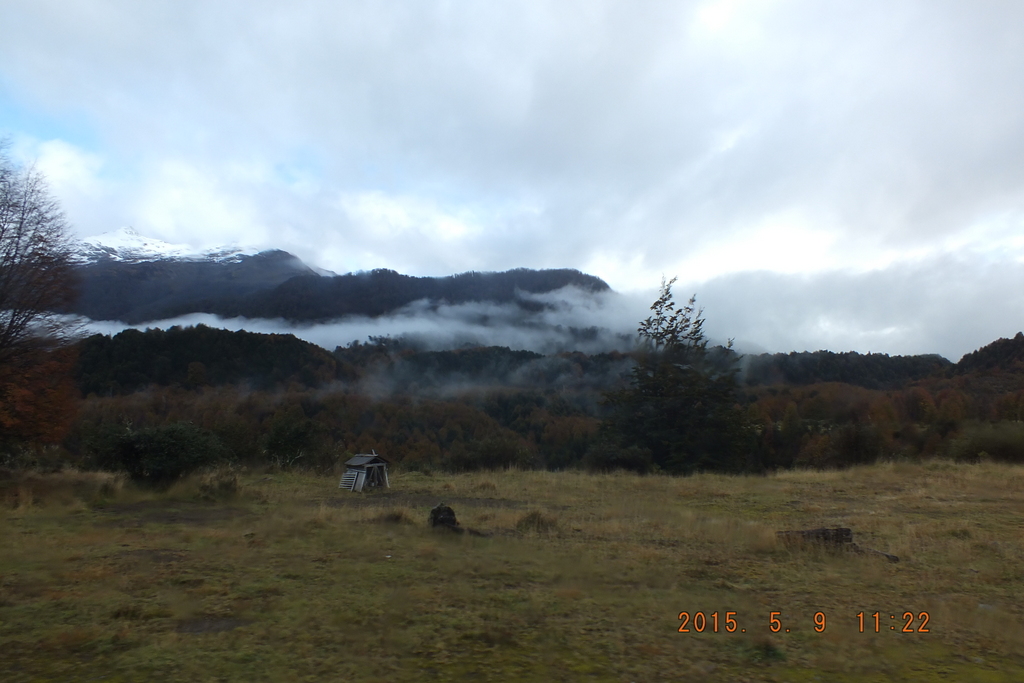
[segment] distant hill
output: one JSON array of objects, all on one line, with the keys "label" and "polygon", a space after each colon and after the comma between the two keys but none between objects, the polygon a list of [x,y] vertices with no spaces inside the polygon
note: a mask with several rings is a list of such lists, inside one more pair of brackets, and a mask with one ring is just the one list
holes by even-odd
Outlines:
[{"label": "distant hill", "polygon": [[194,389],[204,386],[241,385],[250,389],[274,390],[291,386],[320,387],[339,381],[379,394],[442,395],[471,389],[504,387],[564,392],[568,390],[605,390],[623,379],[633,363],[628,356],[616,353],[588,355],[577,352],[547,356],[506,347],[479,347],[438,352],[413,349],[392,338],[375,338],[371,344],[353,343],[330,352],[290,335],[236,332],[201,325],[168,329],[126,330],[112,336],[94,335],[79,342],[76,381],[83,394],[126,395],[149,386],[177,386]]},{"label": "distant hill", "polygon": [[854,352],[836,353],[824,350],[813,352],[766,354],[745,357],[744,362],[744,381],[748,386],[780,384],[803,385],[825,382],[840,382],[872,389],[892,389],[901,387],[910,382],[941,374],[953,368],[953,364],[948,360],[936,354],[909,356],[890,356],[886,354],[862,354]]},{"label": "distant hill", "polygon": [[[997,340],[964,356],[955,364],[936,354],[909,356],[891,356],[884,354],[837,353],[826,351],[751,355],[744,358],[743,382],[749,386],[778,384],[805,385],[821,382],[839,382],[874,389],[897,389],[909,383],[930,378],[969,375],[995,372],[1005,379],[1024,373],[1024,333],[1018,332],[1013,338]],[[1007,388],[1000,383],[1000,390]]]},{"label": "distant hill", "polygon": [[193,312],[214,312],[230,307],[239,300],[256,293],[276,287],[294,277],[305,275],[317,277],[310,268],[297,258],[285,251],[267,251],[253,255],[245,255],[231,261],[169,259],[134,262],[103,260],[77,265],[76,270],[80,281],[79,297],[69,311],[96,320],[116,320],[134,324],[170,318]]},{"label": "distant hill", "polygon": [[323,274],[289,253],[279,250],[259,252],[230,246],[191,254],[187,247],[140,236],[128,228],[82,241],[75,258],[80,284],[79,298],[69,311],[96,320],[114,320],[137,324],[195,313],[208,313],[227,317],[280,318],[295,322],[321,322],[355,315],[373,317],[390,313],[415,301],[426,300],[432,305],[478,302],[513,303],[526,311],[540,311],[545,305],[528,296],[547,293],[571,285],[593,294],[611,289],[602,279],[571,269],[533,270],[522,268],[501,272],[471,272],[444,277],[415,277],[384,269],[345,275]]},{"label": "distant hill", "polygon": [[402,275],[392,270],[380,269],[369,272],[331,277],[307,276],[295,277],[275,288],[254,293],[207,311],[221,315],[287,319],[293,321],[323,321],[354,315],[374,317],[386,314],[418,300],[426,300],[432,303],[461,304],[471,302],[514,303],[527,311],[540,311],[543,304],[520,295],[546,293],[571,285],[595,293],[611,289],[602,279],[570,269],[534,270],[521,268],[504,272],[492,273],[471,272],[439,278]]},{"label": "distant hill", "polygon": [[[594,392],[595,403],[600,393],[627,382],[633,362],[631,355],[613,352],[588,355],[578,352],[546,355],[496,346],[431,351],[399,339],[376,337],[367,344],[357,342],[329,351],[290,335],[235,332],[198,325],[141,331],[130,329],[113,336],[95,335],[78,343],[79,361],[76,379],[83,394],[128,394],[150,385],[191,387],[231,384],[257,389],[278,389],[295,384],[307,387],[321,387],[337,381],[377,394],[445,395],[466,390],[503,387],[521,390]],[[876,390],[904,390],[913,385],[927,386],[936,391],[952,387],[991,402],[993,396],[1024,390],[1024,334],[1011,340],[1001,339],[967,356],[957,365],[937,355],[897,356],[819,351],[811,353],[769,354],[743,357],[740,384],[745,388],[845,384]]]},{"label": "distant hill", "polygon": [[1018,332],[1012,339],[1001,338],[973,352],[964,355],[957,364],[957,373],[991,370],[1024,370],[1024,333]]},{"label": "distant hill", "polygon": [[290,335],[237,332],[198,325],[194,327],[145,330],[128,329],[114,336],[94,335],[79,342],[76,380],[83,394],[114,395],[130,393],[151,385],[179,385],[192,388],[208,385],[243,384],[255,389],[276,389],[294,382],[304,386],[319,386],[335,380],[336,361],[326,350]]}]

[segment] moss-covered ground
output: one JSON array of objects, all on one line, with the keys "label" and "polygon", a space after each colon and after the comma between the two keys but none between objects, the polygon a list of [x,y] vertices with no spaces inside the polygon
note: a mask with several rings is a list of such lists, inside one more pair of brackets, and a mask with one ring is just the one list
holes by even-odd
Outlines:
[{"label": "moss-covered ground", "polygon": [[[887,464],[836,472],[791,472],[765,477],[698,476],[682,478],[511,471],[462,475],[393,474],[390,491],[356,494],[337,490],[337,479],[290,473],[242,475],[237,492],[196,478],[161,493],[137,490],[108,475],[68,473],[7,480],[0,517],[0,681],[449,681],[1021,681],[1024,672],[1024,468],[990,464],[964,465],[938,461],[920,464]],[[900,556],[896,564],[879,555],[782,547],[775,530],[850,526],[859,545]],[[428,529],[428,510],[442,500],[453,507],[462,524],[483,536]],[[690,613],[689,633],[679,633],[682,611]],[[697,611],[707,620],[702,634],[695,631]],[[770,631],[771,612],[778,612],[780,631]],[[824,631],[815,631],[815,613],[824,614]]]}]

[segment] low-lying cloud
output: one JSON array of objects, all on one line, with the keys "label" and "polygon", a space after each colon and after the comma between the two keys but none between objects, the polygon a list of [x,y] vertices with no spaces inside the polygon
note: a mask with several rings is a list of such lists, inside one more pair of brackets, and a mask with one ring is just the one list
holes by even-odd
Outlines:
[{"label": "low-lying cloud", "polygon": [[365,342],[372,337],[396,337],[424,350],[442,350],[472,346],[503,346],[546,354],[575,350],[591,353],[614,350],[626,351],[633,348],[636,324],[643,307],[638,297],[611,293],[592,294],[570,286],[547,294],[521,294],[521,299],[545,305],[538,313],[514,304],[476,302],[453,305],[422,300],[414,302],[389,315],[374,318],[355,316],[327,323],[300,325],[277,319],[224,318],[200,313],[135,325],[128,325],[115,321],[89,321],[86,326],[93,332],[113,334],[130,327],[141,329],[202,324],[214,327],[255,332],[291,334],[329,350],[357,341]]},{"label": "low-lying cloud", "polygon": [[[773,352],[829,350],[886,353],[893,355],[939,354],[955,362],[964,355],[999,338],[1012,336],[1024,328],[1024,264],[1014,260],[991,261],[982,257],[946,255],[909,264],[901,262],[882,269],[859,273],[846,271],[799,275],[764,272],[746,272],[720,277],[699,285],[699,298],[706,307],[710,335],[730,336],[747,343],[748,350],[761,349]],[[981,279],[985,287],[974,286]]]},{"label": "low-lying cloud", "polygon": [[[695,292],[707,322],[705,329],[713,345],[735,338],[737,351],[748,353],[828,350],[886,353],[892,355],[939,354],[953,361],[1001,337],[1011,337],[1024,327],[1024,264],[1013,259],[990,260],[981,255],[944,255],[908,264],[903,262],[867,272],[835,271],[806,275],[761,271],[736,273],[702,282],[679,282],[673,290],[680,304]],[[378,318],[353,317],[322,324],[296,325],[280,320],[229,318],[198,314],[132,326],[116,322],[88,322],[88,330],[111,335],[123,329],[202,324],[234,330],[291,334],[330,350],[372,337],[401,338],[421,349],[441,350],[474,346],[504,346],[547,354],[575,350],[591,353],[634,348],[638,322],[647,317],[656,292],[594,294],[570,287],[540,295],[521,294],[523,299],[545,305],[539,312],[515,304],[471,303],[452,305],[421,300]],[[982,277],[986,287],[964,286]]]}]

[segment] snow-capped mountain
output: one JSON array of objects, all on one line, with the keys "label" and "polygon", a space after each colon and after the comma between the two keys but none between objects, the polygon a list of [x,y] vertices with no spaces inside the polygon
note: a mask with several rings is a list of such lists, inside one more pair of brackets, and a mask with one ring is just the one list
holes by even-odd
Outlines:
[{"label": "snow-capped mountain", "polygon": [[79,296],[70,311],[95,320],[119,320],[131,323],[161,319],[192,312],[212,312],[237,303],[258,292],[270,290],[297,276],[317,276],[321,271],[308,266],[295,256],[282,250],[263,250],[235,245],[199,251],[189,245],[169,243],[140,234],[131,228],[121,229],[79,240],[73,255],[79,282]]},{"label": "snow-capped mountain", "polygon": [[417,301],[432,302],[425,305],[509,305],[514,316],[529,320],[552,305],[530,297],[572,287],[593,295],[610,289],[603,280],[571,269],[535,271],[521,268],[500,273],[469,273],[439,278],[407,276],[385,269],[340,276],[308,265],[294,255],[281,250],[260,250],[235,246],[199,251],[189,246],[144,237],[129,227],[80,240],[75,266],[79,293],[73,305],[66,311],[92,319],[137,324],[199,313],[228,317],[283,319],[305,323],[335,320],[353,316],[369,318],[390,314]]},{"label": "snow-capped mountain", "polygon": [[125,263],[138,263],[169,260],[186,261],[209,261],[221,263],[237,263],[247,256],[252,256],[262,251],[256,248],[234,245],[199,251],[189,245],[181,244],[173,244],[141,235],[129,226],[116,230],[85,238],[80,241],[75,251],[75,261],[80,265],[110,261]]}]

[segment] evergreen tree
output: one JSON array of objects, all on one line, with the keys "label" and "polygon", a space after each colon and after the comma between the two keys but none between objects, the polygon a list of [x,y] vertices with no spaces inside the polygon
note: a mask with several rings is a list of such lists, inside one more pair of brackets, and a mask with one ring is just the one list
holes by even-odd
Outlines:
[{"label": "evergreen tree", "polygon": [[604,424],[605,434],[622,448],[639,447],[649,449],[656,465],[665,471],[686,474],[704,470],[737,471],[747,468],[748,435],[743,414],[736,402],[736,355],[729,346],[709,349],[703,329],[703,309],[697,309],[694,296],[681,308],[675,304],[671,289],[676,278],[662,284],[660,296],[651,307],[653,314],[639,325],[640,341],[630,387],[605,395],[611,414]]}]

